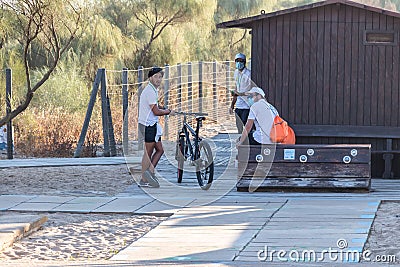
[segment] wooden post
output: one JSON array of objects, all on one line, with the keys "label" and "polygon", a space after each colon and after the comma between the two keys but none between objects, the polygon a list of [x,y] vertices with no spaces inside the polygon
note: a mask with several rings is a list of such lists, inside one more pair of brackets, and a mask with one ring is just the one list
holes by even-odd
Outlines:
[{"label": "wooden post", "polygon": [[177,98],[178,96],[177,104],[178,102],[178,111],[181,111],[182,109],[182,65],[179,63],[178,62],[177,69],[177,74],[178,80],[177,82],[178,94]]},{"label": "wooden post", "polygon": [[225,61],[226,71],[226,103],[229,104],[230,98],[230,65],[228,60]]},{"label": "wooden post", "polygon": [[192,101],[192,63],[190,62],[188,62],[188,112],[193,112]]},{"label": "wooden post", "polygon": [[107,97],[106,79],[105,74],[105,70],[104,68],[100,70],[102,70],[101,83],[101,88],[102,118],[103,135],[104,143],[104,156],[109,158],[110,154],[110,147],[108,121]]},{"label": "wooden post", "polygon": [[112,118],[112,114],[111,110],[109,97],[107,93],[106,97],[107,103],[107,120],[108,134],[110,149],[110,156],[116,156],[117,152],[116,151],[116,145],[114,133],[113,123]]},{"label": "wooden post", "polygon": [[[164,82],[164,106],[168,108],[169,106],[169,91],[170,83],[169,79],[170,73],[170,69],[168,64],[165,65]],[[169,136],[168,131],[169,133],[168,121],[169,117],[167,116],[164,117],[164,123],[165,121],[164,127],[165,139],[168,140],[169,138]]]},{"label": "wooden post", "polygon": [[217,63],[215,60],[213,63],[213,118],[216,122],[218,119],[218,111],[217,86]]},{"label": "wooden post", "polygon": [[[11,111],[11,107],[12,91],[12,70],[10,69],[6,69],[6,111],[7,115],[12,112]],[[13,138],[12,121],[10,120],[7,124],[7,159],[13,159]]]},{"label": "wooden post", "polygon": [[[138,113],[139,115],[139,110],[140,98],[142,91],[142,86],[144,79],[144,75],[143,68],[144,67],[140,66],[138,68],[138,89],[137,93],[138,95],[137,99],[138,99],[137,105]],[[137,129],[138,133],[138,149],[139,151],[143,150],[144,146],[144,137],[141,128],[138,123]]]},{"label": "wooden post", "polygon": [[122,134],[123,141],[122,139],[123,145],[123,151],[124,155],[128,155],[129,153],[128,132],[128,70],[127,68],[123,68],[122,75],[122,93],[123,113],[123,136]]},{"label": "wooden post", "polygon": [[102,74],[102,69],[98,69],[97,72],[93,85],[90,99],[84,122],[80,136],[77,146],[76,150],[74,153],[74,157],[76,158],[80,157],[87,132],[90,120],[94,106],[96,99],[97,94],[101,80]]},{"label": "wooden post", "polygon": [[199,81],[198,96],[199,96],[198,100],[199,112],[202,113],[203,111],[203,86],[202,82],[203,74],[203,62],[201,61],[199,61]]}]

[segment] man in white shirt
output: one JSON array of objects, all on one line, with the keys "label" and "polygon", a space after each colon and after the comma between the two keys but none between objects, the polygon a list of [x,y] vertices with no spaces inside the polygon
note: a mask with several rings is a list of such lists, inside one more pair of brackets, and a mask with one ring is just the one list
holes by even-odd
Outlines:
[{"label": "man in white shirt", "polygon": [[139,183],[140,186],[160,187],[158,181],[154,173],[155,172],[155,168],[164,152],[163,146],[161,141],[162,129],[159,123],[159,116],[170,115],[174,115],[174,111],[167,109],[161,109],[158,104],[158,88],[161,84],[163,77],[163,72],[161,67],[153,67],[148,74],[149,83],[143,90],[140,96],[139,109],[139,119],[138,117],[139,127],[145,140],[144,152],[142,160],[142,179]]},{"label": "man in white shirt", "polygon": [[[275,116],[278,115],[276,108],[266,101],[264,92],[261,88],[257,87],[253,87],[248,94],[249,103],[250,107],[250,111],[247,122],[244,129],[239,141],[238,140],[237,147],[243,143],[253,145],[268,144],[272,143],[270,139],[270,134]],[[255,125],[255,131],[251,132],[253,125]]]},{"label": "man in white shirt", "polygon": [[236,68],[234,74],[235,85],[235,89],[232,93],[233,97],[229,111],[231,115],[235,111],[236,125],[239,134],[241,134],[243,130],[243,125],[246,124],[249,113],[250,108],[246,100],[246,93],[252,88],[253,84],[251,80],[251,74],[250,70],[246,66],[246,57],[243,53],[238,53],[235,57],[235,66]]}]

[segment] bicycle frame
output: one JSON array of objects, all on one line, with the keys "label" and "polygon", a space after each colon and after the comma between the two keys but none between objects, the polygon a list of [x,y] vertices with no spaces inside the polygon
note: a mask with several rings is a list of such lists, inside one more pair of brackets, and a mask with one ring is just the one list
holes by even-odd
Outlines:
[{"label": "bicycle frame", "polygon": [[[181,184],[184,170],[184,161],[188,160],[191,165],[195,166],[197,180],[200,186],[204,190],[208,190],[210,187],[213,179],[214,167],[210,145],[199,137],[199,130],[202,125],[202,122],[208,114],[204,113],[194,113],[176,112],[176,114],[184,115],[182,130],[179,131],[176,149],[176,159],[178,162],[178,170],[177,174],[178,182]],[[187,121],[187,116],[196,116],[197,126],[196,124],[195,130]],[[193,143],[190,139],[190,133],[194,138]],[[206,158],[203,159],[203,152]]]},{"label": "bicycle frame", "polygon": [[[191,161],[195,161],[199,156],[198,153],[199,141],[200,143],[201,139],[199,136],[199,130],[201,126],[201,120],[197,120],[196,130],[195,128],[194,130],[188,122],[187,124],[187,115],[184,115],[183,126],[181,132],[180,130],[179,136],[180,136],[184,135],[186,140],[186,144],[188,147],[190,158]],[[194,138],[194,147],[190,140],[189,131]]]}]

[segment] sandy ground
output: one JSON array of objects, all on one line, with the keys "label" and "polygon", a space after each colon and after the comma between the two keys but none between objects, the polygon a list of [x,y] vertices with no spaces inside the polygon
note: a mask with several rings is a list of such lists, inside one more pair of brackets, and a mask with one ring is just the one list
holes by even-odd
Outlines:
[{"label": "sandy ground", "polygon": [[[127,246],[159,224],[166,217],[145,216],[122,214],[115,214],[111,215],[99,214],[40,213],[36,213],[49,217],[47,221],[40,230],[16,243],[10,248],[0,253],[0,264],[8,262],[22,262],[39,260],[52,261],[74,261],[78,260],[91,261],[96,261],[108,259],[119,251]],[[114,196],[122,191],[135,182],[129,173],[126,165],[112,165],[110,166],[80,166],[58,167],[14,168],[0,169],[1,184],[0,189],[0,194],[36,194],[66,196]]]},{"label": "sandy ground", "polygon": [[[400,237],[399,233],[400,225],[400,202],[392,201],[383,201],[379,208],[370,231],[370,234],[366,244],[364,247],[364,251],[368,249],[371,253],[370,259],[374,262],[385,263],[400,263]],[[367,262],[365,259],[363,262]]]},{"label": "sandy ground", "polygon": [[64,196],[64,195],[79,196],[112,196],[121,192],[134,182],[133,178],[128,172],[127,165],[117,165],[103,166],[99,165],[93,166],[46,167],[20,168],[12,168],[0,169],[1,184],[0,189],[0,194],[38,194]]},{"label": "sandy ground", "polygon": [[108,259],[133,242],[160,223],[165,217],[113,214],[114,215],[93,214],[41,213],[49,218],[40,230],[21,240],[20,242],[14,243],[13,247],[7,249],[0,253],[0,266],[2,261],[25,261],[29,260],[33,261],[37,260],[42,261],[56,260],[61,261],[74,261],[78,260],[93,261]]},{"label": "sandy ground", "polygon": [[[6,261],[17,263],[21,260],[72,261],[78,260],[91,261],[99,261],[107,259],[159,224],[164,218],[149,216],[126,215],[84,214],[53,213],[45,215],[50,219],[44,225],[42,229],[17,243],[11,248],[0,254],[0,265]],[[86,166],[64,167],[18,168],[0,169],[1,184],[0,189],[0,194],[31,194],[89,196],[112,196],[121,192],[134,182],[127,169],[127,165],[114,165],[112,166]],[[379,254],[381,262],[393,262],[400,263],[400,236],[397,232],[400,228],[400,202],[383,202],[380,206],[364,250],[371,250],[371,258],[376,261],[375,257]]]}]

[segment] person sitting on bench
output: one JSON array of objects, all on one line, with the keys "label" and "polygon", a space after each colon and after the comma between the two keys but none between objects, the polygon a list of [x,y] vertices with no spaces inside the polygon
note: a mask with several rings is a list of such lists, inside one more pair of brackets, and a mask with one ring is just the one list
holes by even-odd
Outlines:
[{"label": "person sitting on bench", "polygon": [[[270,144],[272,143],[269,136],[273,123],[275,116],[279,114],[274,106],[267,102],[264,91],[258,87],[253,87],[248,93],[248,99],[250,107],[250,111],[245,127],[241,136],[236,146],[244,144],[251,145]],[[255,131],[251,131],[254,123],[256,130]]]}]

